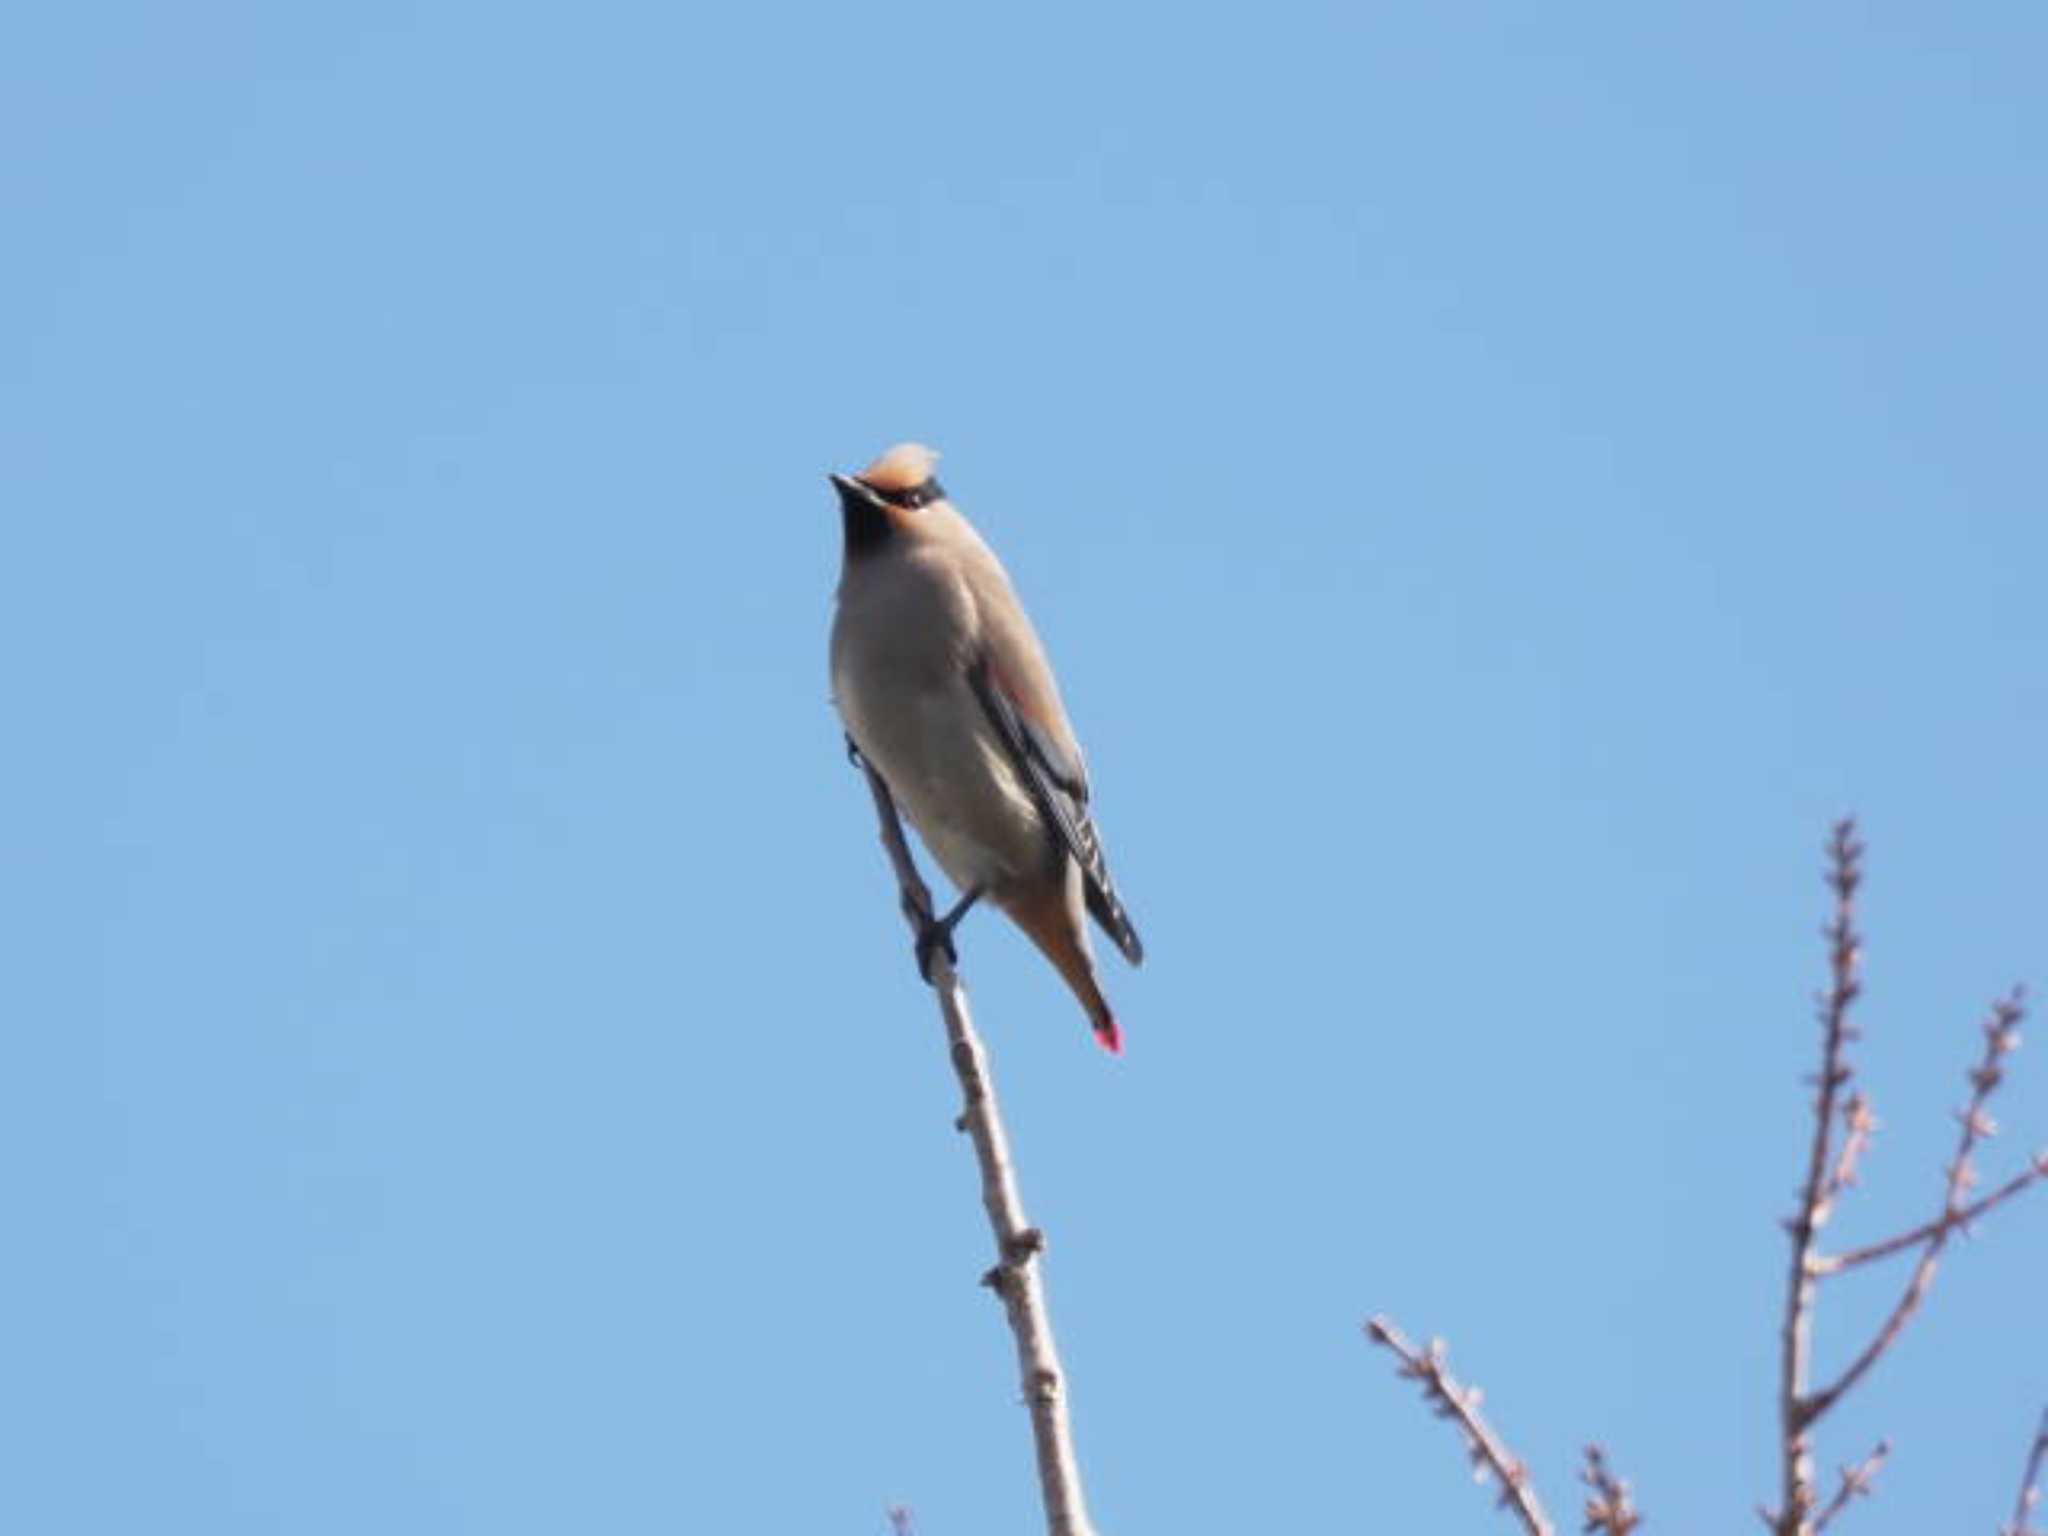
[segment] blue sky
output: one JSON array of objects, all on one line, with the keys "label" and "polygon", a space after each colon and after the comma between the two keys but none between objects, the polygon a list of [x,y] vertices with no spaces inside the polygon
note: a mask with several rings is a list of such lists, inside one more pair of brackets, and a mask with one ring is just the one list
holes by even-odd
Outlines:
[{"label": "blue sky", "polygon": [[[912,1505],[923,1536],[1033,1531],[1036,1493],[949,1074],[826,694],[824,640],[839,551],[826,473],[917,437],[1010,565],[1056,655],[1149,964],[1109,973],[1130,1053],[1105,1058],[1053,976],[999,920],[977,915],[961,944],[1048,1258],[1084,1463],[1103,1530],[1502,1530],[1450,1441],[1357,1333],[1370,1311],[1440,1334],[1564,1515],[1579,1444],[1604,1440],[1661,1532],[1738,1526],[1770,1491],[1775,1318],[1812,1046],[1825,825],[1854,808],[1872,841],[1865,1071],[1885,1128],[1838,1235],[1870,1239],[1931,1215],[1983,1005],[2014,980],[2047,983],[2038,875],[2048,865],[2043,488],[2048,24],[2035,6],[1315,7],[407,8],[43,6],[0,48],[0,329],[0,648],[15,749],[5,755],[0,1179],[14,1257],[0,1273],[0,1524],[44,1532],[884,1531],[884,1504]],[[1897,1444],[1862,1530],[1989,1530],[2007,1512],[2048,1374],[2040,1311],[2048,1203],[2036,1196],[1945,1263],[1929,1313],[1822,1435],[1823,1467]],[[2048,1141],[2048,1063],[2020,1054],[1987,1172]],[[1902,1278],[1825,1296],[1821,1360],[1844,1359]]]}]

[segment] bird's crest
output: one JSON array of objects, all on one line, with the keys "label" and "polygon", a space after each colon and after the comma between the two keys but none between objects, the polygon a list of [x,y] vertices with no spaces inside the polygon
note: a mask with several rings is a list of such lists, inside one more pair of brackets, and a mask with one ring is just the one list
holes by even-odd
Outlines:
[{"label": "bird's crest", "polygon": [[882,493],[911,491],[931,480],[939,454],[934,450],[918,443],[903,443],[890,448],[859,474],[857,478],[873,489]]}]

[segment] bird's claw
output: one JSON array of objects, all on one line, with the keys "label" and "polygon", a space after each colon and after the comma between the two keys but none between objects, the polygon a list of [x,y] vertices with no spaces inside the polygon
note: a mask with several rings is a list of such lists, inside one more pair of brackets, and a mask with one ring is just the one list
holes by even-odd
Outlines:
[{"label": "bird's claw", "polygon": [[934,918],[922,903],[911,909],[906,896],[906,907],[911,910],[918,927],[915,954],[920,975],[929,984],[933,984],[931,969],[935,955],[942,949],[950,965],[958,966],[958,957],[952,941],[952,932],[966,914],[972,909],[983,894],[983,886],[975,885],[966,890],[952,908],[942,917]]},{"label": "bird's claw", "polygon": [[926,917],[921,924],[914,948],[915,961],[921,978],[929,985],[935,984],[932,975],[932,965],[937,954],[943,952],[949,965],[958,966],[958,956],[952,938],[951,925]]},{"label": "bird's claw", "polygon": [[859,748],[849,733],[844,738],[845,748],[847,759],[850,765],[861,768],[866,768],[866,762]]}]

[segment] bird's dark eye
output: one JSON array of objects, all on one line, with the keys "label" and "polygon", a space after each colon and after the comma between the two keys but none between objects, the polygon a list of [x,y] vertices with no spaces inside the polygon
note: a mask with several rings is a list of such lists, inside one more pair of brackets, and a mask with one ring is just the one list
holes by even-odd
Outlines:
[{"label": "bird's dark eye", "polygon": [[896,507],[907,509],[917,509],[944,498],[945,493],[935,478],[929,478],[919,485],[903,489],[881,489],[872,486],[868,487],[878,498]]}]

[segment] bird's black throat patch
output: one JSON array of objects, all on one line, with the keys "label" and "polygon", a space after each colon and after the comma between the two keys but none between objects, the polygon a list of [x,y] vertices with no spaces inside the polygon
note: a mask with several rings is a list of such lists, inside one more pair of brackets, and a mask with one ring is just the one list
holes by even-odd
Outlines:
[{"label": "bird's black throat patch", "polygon": [[842,490],[841,497],[846,557],[850,560],[874,554],[889,544],[895,534],[885,507],[857,491]]},{"label": "bird's black throat patch", "polygon": [[881,489],[859,482],[839,486],[842,509],[847,559],[856,559],[872,554],[887,546],[896,535],[887,507],[914,510],[943,499],[945,493],[936,480],[929,478],[918,486],[902,489]]}]

